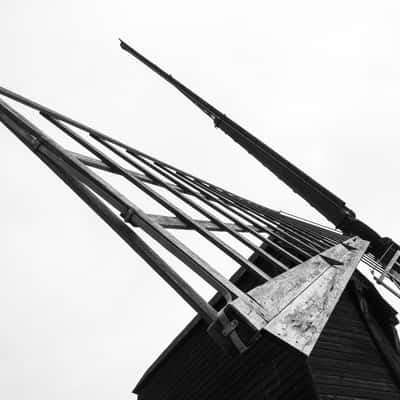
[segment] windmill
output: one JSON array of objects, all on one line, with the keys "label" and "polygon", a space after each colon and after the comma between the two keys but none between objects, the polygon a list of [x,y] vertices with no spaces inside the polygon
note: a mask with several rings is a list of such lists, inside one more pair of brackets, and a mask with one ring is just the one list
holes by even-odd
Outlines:
[{"label": "windmill", "polygon": [[[398,296],[400,263],[400,248],[392,239],[384,238],[356,217],[343,201],[271,149],[233,121],[121,40],[121,47],[170,83],[214,121],[215,126],[227,134],[330,221],[337,229],[329,229],[252,202],[134,148],[118,140],[4,88],[0,88],[0,94],[35,110],[50,124],[82,147],[90,156],[66,149],[2,99],[0,105],[0,121],[53,171],[179,294],[199,315],[150,368],[135,389],[142,399],[216,398],[265,399],[290,398],[400,398],[400,367],[397,344],[395,311],[382,299],[374,288],[356,269],[361,260],[376,272],[376,283]],[[219,270],[173,234],[174,230],[192,230],[241,269],[230,279],[224,276]],[[209,303],[158,253],[149,237],[216,290],[217,294]],[[96,169],[119,176],[165,210],[167,214],[151,214],[137,205],[96,172]],[[249,259],[218,233],[226,234],[254,253]],[[357,341],[363,345],[358,348],[348,348]]]}]

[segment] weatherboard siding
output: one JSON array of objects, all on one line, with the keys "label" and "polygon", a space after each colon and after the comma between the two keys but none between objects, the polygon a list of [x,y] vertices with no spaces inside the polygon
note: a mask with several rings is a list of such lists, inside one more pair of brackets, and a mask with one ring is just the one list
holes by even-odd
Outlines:
[{"label": "weatherboard siding", "polygon": [[188,338],[180,344],[173,356],[166,359],[162,367],[153,372],[150,380],[140,391],[139,400],[202,400],[207,399],[214,400],[267,400],[289,399],[310,400],[317,399],[309,373],[306,358],[299,352],[289,349],[283,343],[266,333],[249,351],[242,355],[232,356],[225,355],[213,342],[205,332],[205,326],[199,324]]},{"label": "weatherboard siding", "polygon": [[385,361],[375,344],[362,317],[349,287],[344,293],[335,310],[322,333],[318,342],[310,358],[310,365],[316,386],[322,400],[335,399],[347,400],[354,399],[363,399],[389,400],[400,399],[400,390]]},{"label": "weatherboard siding", "polygon": [[[194,322],[150,369],[135,389],[139,396],[139,400],[226,400],[311,400],[315,399],[330,400],[389,400],[400,399],[400,388],[392,375],[391,370],[376,345],[364,321],[351,282],[344,292],[322,333],[308,361],[277,339],[266,333],[245,354],[232,358],[226,356],[207,334],[207,326],[199,318]],[[246,291],[262,283],[251,274],[242,270],[234,279],[237,285]],[[266,272],[273,276],[279,273],[271,266],[261,261],[257,256],[252,256],[253,261]],[[378,324],[384,329],[388,328],[387,321]],[[354,280],[361,279],[360,274],[356,272]],[[371,300],[367,300],[372,307]]]}]

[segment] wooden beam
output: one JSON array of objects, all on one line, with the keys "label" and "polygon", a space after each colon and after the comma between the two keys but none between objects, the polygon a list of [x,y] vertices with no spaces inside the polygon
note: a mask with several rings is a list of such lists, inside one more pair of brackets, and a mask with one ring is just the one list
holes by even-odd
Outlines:
[{"label": "wooden beam", "polygon": [[[95,158],[86,156],[79,153],[74,152],[70,151],[66,151],[71,155],[75,157],[80,161],[87,166],[106,171],[111,173],[118,174],[118,172],[112,169],[106,164],[102,161]],[[160,186],[160,184],[147,176],[146,175],[123,168],[124,172],[125,172],[134,177],[144,182],[154,185]],[[186,193],[186,191],[175,185],[165,182],[165,186],[171,187],[178,191]]]},{"label": "wooden beam", "polygon": [[[157,215],[151,214],[147,214],[148,217],[155,222],[167,229],[174,229],[193,230],[193,228],[182,221],[178,218],[169,216]],[[196,220],[195,221],[204,228],[210,231],[225,231],[222,227],[209,221],[205,220]],[[245,232],[251,229],[258,229],[251,226],[246,226],[242,227],[232,223],[225,223],[229,228],[237,232]],[[132,222],[134,223],[134,219]]]}]

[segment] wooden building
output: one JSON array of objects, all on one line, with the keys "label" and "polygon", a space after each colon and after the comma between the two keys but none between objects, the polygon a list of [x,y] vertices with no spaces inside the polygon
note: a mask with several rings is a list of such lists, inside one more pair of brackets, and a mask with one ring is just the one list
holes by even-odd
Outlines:
[{"label": "wooden building", "polygon": [[[231,356],[223,353],[207,333],[207,325],[199,318],[195,318],[170,345],[149,369],[135,388],[139,400],[206,399],[225,400],[275,400],[286,399],[389,400],[400,399],[400,348],[395,327],[397,323],[396,312],[381,296],[373,285],[360,273],[356,272],[345,290],[309,358],[300,353],[270,334],[263,332],[263,336],[244,354]],[[253,287],[255,281],[252,275],[241,270],[234,278],[238,285],[247,290]],[[268,272],[271,268],[258,258],[257,264]]]},{"label": "wooden building", "polygon": [[[356,217],[343,201],[129,46],[121,41],[122,47],[170,83],[212,119],[215,125],[232,138],[333,224],[335,229],[322,227],[268,208],[245,199],[159,160],[71,118],[4,88],[0,88],[0,95],[38,111],[40,116],[83,149],[86,154],[70,151],[0,98],[0,121],[78,196],[199,314],[171,344],[145,374],[134,390],[141,400],[271,400],[286,399],[389,400],[400,399],[400,350],[396,330],[396,313],[379,294],[374,285],[355,269],[361,260],[378,273],[377,283],[398,295],[394,288],[400,289],[400,247],[393,241],[380,235]],[[190,229],[224,254],[238,270],[230,280],[172,233],[174,229]],[[158,254],[154,241],[216,290],[217,294],[209,303]],[[168,215],[154,215],[141,208],[131,199],[120,192],[96,170],[119,176],[158,204]],[[251,252],[236,249],[217,232],[228,234]]]}]

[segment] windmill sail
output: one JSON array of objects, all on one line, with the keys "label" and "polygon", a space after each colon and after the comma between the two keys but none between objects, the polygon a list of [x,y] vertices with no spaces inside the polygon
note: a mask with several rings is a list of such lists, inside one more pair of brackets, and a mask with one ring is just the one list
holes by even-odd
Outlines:
[{"label": "windmill sail", "polygon": [[[270,321],[268,316],[270,312],[257,297],[247,293],[239,288],[195,251],[169,232],[174,229],[189,229],[194,231],[227,256],[235,264],[250,271],[255,275],[261,285],[273,281],[273,277],[294,267],[302,269],[305,262],[344,241],[348,238],[337,232],[289,217],[240,197],[157,159],[72,119],[10,91],[0,88],[0,93],[40,112],[42,117],[92,155],[88,156],[67,150],[5,102],[0,100],[0,120],[83,200],[134,250],[210,324],[210,333],[223,347],[234,347],[240,352],[246,349],[251,337],[241,338],[232,324],[235,318],[226,318],[223,311],[214,308],[186,281],[152,249],[132,227],[137,227],[150,236],[211,286],[224,298],[229,310],[235,310],[244,325],[249,325],[251,336],[262,328],[258,323],[242,314],[244,306],[265,323]],[[101,169],[111,174],[118,174],[174,216],[150,214],[140,207],[96,173],[96,169]],[[219,230],[226,233],[266,261],[274,269],[267,273],[216,234]],[[182,201],[194,211],[203,215],[205,220],[196,219],[157,191],[157,187],[166,189],[178,201]],[[128,170],[120,165],[123,160],[133,168]],[[345,270],[354,271],[355,264]],[[251,239],[246,236],[246,232],[251,235]],[[225,331],[229,332],[224,340]],[[121,215],[115,214],[114,209]]]},{"label": "windmill sail", "polygon": [[[391,246],[398,248],[391,239],[381,237],[376,231],[363,222],[357,219],[355,213],[346,206],[345,202],[276,152],[242,127],[163,70],[126,43],[121,40],[120,44],[122,49],[126,51],[151,69],[177,89],[213,120],[216,127],[220,129],[245,149],[287,185],[298,194],[335,226],[346,234],[351,235],[358,235],[371,243],[371,251],[375,256],[380,257]],[[400,271],[400,263],[394,268]]]},{"label": "windmill sail", "polygon": [[[0,86],[0,95],[37,111],[49,127],[55,128],[86,153],[73,151],[61,145],[45,130],[39,128],[6,101],[0,99],[0,121],[77,195],[197,312],[198,316],[149,370],[135,389],[141,399],[204,399],[320,399],[314,380],[319,378],[315,372],[324,370],[327,358],[329,366],[322,386],[328,397],[337,393],[323,386],[339,387],[346,400],[346,385],[331,382],[332,377],[343,380],[343,362],[357,364],[346,378],[359,372],[359,382],[351,384],[357,398],[381,398],[364,393],[371,381],[370,367],[378,371],[387,399],[397,398],[400,393],[400,358],[395,352],[397,337],[393,330],[397,314],[382,300],[369,282],[355,271],[361,261],[380,274],[376,281],[381,284],[388,278],[400,286],[397,244],[392,243],[382,251],[382,238],[355,218],[344,202],[266,146],[253,136],[127,45],[121,41],[121,46],[165,78],[214,120],[215,124],[239,143],[342,230],[330,229],[257,204],[138,150],[134,147]],[[236,272],[230,279],[218,269],[218,263],[205,259],[196,246],[188,244],[176,234],[176,230],[190,230],[226,259]],[[216,291],[215,297],[209,302],[174,267],[180,262]],[[150,201],[143,204],[118,190],[108,178],[113,175],[120,177]],[[346,350],[346,341],[336,346],[336,335],[354,335],[366,343],[358,353]],[[147,209],[150,202],[164,211],[161,215]],[[367,367],[358,372],[360,359],[366,362]],[[330,321],[334,321],[333,335],[328,332]],[[374,359],[363,359],[374,352]],[[167,263],[165,254],[174,259]]]}]

